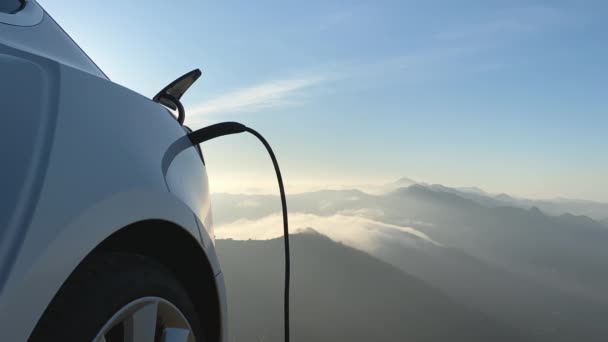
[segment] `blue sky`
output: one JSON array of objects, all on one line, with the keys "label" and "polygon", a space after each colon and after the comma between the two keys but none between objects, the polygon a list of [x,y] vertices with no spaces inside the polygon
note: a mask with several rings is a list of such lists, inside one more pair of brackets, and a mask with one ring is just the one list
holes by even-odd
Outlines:
[{"label": "blue sky", "polygon": [[[601,1],[323,1],[182,1],[171,4],[159,1],[105,1],[96,3],[52,0],[39,1],[113,80],[150,97],[176,77],[198,66],[204,75],[184,98],[188,115],[187,123],[193,128],[224,120],[239,120],[261,131],[273,144],[283,167],[288,192],[318,187],[384,184],[404,176],[423,181],[454,186],[478,186],[490,191],[530,197],[568,197],[608,201],[608,65],[607,23],[608,3]],[[262,148],[250,137],[231,137],[204,145],[213,190],[247,192],[275,185],[271,165]]]}]

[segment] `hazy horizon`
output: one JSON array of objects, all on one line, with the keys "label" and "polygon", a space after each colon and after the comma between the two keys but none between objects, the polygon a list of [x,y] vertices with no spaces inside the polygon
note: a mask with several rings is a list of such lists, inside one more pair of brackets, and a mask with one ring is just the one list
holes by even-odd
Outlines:
[{"label": "hazy horizon", "polygon": [[[303,183],[293,182],[286,183],[286,188],[290,194],[299,194],[327,190],[356,190],[370,194],[384,194],[400,187],[406,187],[410,185],[397,185],[398,181],[405,178],[414,182],[411,184],[434,185],[443,186],[456,189],[471,190],[479,190],[490,196],[507,195],[514,198],[541,201],[554,201],[567,200],[608,204],[608,200],[570,197],[563,195],[557,194],[551,197],[545,197],[541,196],[537,197],[513,192],[506,190],[498,190],[491,191],[487,189],[476,185],[468,184],[456,184],[458,185],[429,181],[421,181],[407,177],[399,177],[394,179],[375,183],[369,182],[347,183],[337,181],[333,182],[316,183],[312,181]],[[278,187],[275,180],[271,179],[261,182],[249,182],[240,180],[241,181],[227,180],[214,182],[211,186],[211,192],[215,194],[254,195],[278,195]]]}]

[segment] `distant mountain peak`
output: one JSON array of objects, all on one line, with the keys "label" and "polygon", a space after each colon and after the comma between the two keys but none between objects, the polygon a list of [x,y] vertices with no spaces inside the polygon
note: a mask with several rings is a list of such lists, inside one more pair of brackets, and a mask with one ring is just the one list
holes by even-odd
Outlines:
[{"label": "distant mountain peak", "polygon": [[511,196],[504,193],[501,193],[497,195],[496,194],[495,198],[501,200],[513,200],[513,196],[512,198]]},{"label": "distant mountain peak", "polygon": [[459,196],[459,192],[450,188],[437,184],[430,185],[426,184],[417,183],[412,185],[405,187],[398,188],[394,193],[400,195],[417,195],[430,196],[434,198],[441,199],[445,199],[460,200],[469,201],[466,197]]},{"label": "distant mountain peak", "polygon": [[307,227],[305,228],[296,229],[295,234],[316,235],[320,235],[325,236],[313,228],[311,227]]},{"label": "distant mountain peak", "polygon": [[402,177],[400,178],[394,182],[398,187],[404,187],[409,186],[415,184],[419,183],[418,182],[410,178],[406,177]]},{"label": "distant mountain peak", "polygon": [[484,190],[478,187],[471,186],[469,187],[460,187],[456,189],[458,190],[467,193],[475,194],[480,195],[488,196],[489,194]]}]

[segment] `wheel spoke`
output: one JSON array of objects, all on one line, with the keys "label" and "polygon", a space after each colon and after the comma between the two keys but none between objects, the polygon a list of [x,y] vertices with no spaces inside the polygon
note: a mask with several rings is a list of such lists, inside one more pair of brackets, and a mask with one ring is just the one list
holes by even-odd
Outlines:
[{"label": "wheel spoke", "polygon": [[156,330],[157,316],[158,303],[154,302],[149,304],[145,305],[138,309],[124,321],[124,326],[125,342],[149,342],[154,340]]},{"label": "wheel spoke", "polygon": [[150,342],[154,341],[173,342],[195,342],[195,337],[189,324],[186,318],[177,307],[170,302],[160,297],[141,297],[127,304],[113,315],[101,329],[95,338],[93,342],[105,342],[110,339],[113,340],[116,338],[120,339],[124,342]]},{"label": "wheel spoke", "polygon": [[190,331],[188,329],[176,328],[165,328],[162,337],[161,342],[187,342],[190,335]]}]

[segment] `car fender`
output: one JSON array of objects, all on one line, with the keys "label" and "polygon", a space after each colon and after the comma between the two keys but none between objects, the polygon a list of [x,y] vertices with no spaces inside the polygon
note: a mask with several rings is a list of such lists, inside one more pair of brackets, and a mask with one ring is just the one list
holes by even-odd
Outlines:
[{"label": "car fender", "polygon": [[44,108],[46,117],[52,117],[42,129],[49,138],[46,155],[36,171],[42,185],[31,201],[33,208],[30,219],[10,236],[15,252],[9,261],[6,281],[0,295],[0,322],[12,322],[0,329],[0,341],[26,341],[30,333],[57,291],[81,261],[106,238],[122,228],[136,222],[153,219],[164,220],[181,227],[197,240],[207,256],[215,275],[220,272],[213,245],[207,178],[203,162],[194,148],[188,148],[171,157],[168,164],[162,165],[171,146],[186,135],[184,130],[162,106],[130,90],[99,77],[62,64],[40,60],[37,64],[50,71],[45,73],[48,96],[55,96],[54,106]]}]

